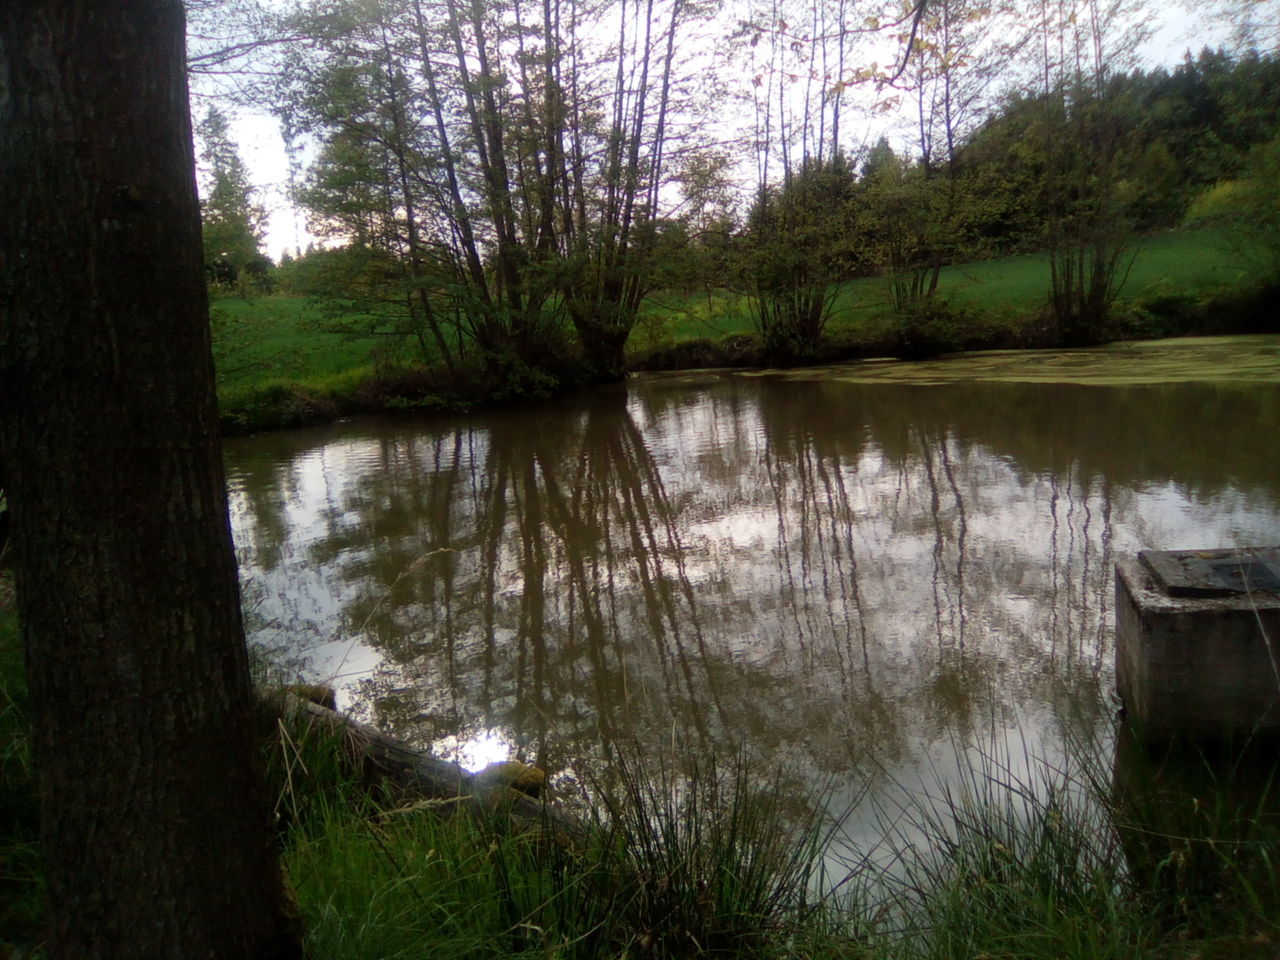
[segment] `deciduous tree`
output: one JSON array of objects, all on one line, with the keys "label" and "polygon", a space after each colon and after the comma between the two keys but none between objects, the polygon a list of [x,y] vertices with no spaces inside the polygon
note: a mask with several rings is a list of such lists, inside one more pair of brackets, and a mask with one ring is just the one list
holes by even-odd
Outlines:
[{"label": "deciduous tree", "polygon": [[1119,102],[1122,70],[1130,64],[1135,48],[1145,34],[1136,5],[1128,0],[1040,0],[1037,14],[1038,82],[1041,113],[1039,130],[1045,167],[1042,181],[1046,219],[1045,246],[1051,269],[1049,304],[1061,340],[1072,345],[1093,342],[1100,338],[1125,274],[1124,263],[1133,232],[1126,173],[1134,158]]},{"label": "deciduous tree", "polygon": [[280,872],[251,730],[249,682],[218,437],[184,63],[182,8],[178,0],[32,0],[0,6],[0,374],[0,462],[16,528],[15,568],[31,698],[44,862],[52,916],[50,956],[83,960],[129,957],[299,958],[299,935]]}]

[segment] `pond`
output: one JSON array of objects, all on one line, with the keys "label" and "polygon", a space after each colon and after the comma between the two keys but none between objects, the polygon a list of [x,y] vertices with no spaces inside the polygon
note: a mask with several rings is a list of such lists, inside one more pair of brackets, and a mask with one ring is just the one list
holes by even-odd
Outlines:
[{"label": "pond", "polygon": [[707,372],[644,376],[579,396],[460,417],[366,419],[227,441],[226,464],[252,640],[293,663],[305,678],[334,682],[345,710],[472,768],[515,755],[566,779],[591,773],[622,747],[656,757],[700,749],[767,767],[782,761],[796,778],[829,786],[836,801],[945,781],[968,748],[1004,750],[1014,764],[1059,757],[1075,739],[1111,740],[1115,712],[1113,667],[1114,561],[1141,549],[1250,546],[1280,542],[1280,477],[1274,431],[1280,420],[1280,336],[1119,345],[1064,353],[986,354],[920,364],[861,363],[790,372]]}]

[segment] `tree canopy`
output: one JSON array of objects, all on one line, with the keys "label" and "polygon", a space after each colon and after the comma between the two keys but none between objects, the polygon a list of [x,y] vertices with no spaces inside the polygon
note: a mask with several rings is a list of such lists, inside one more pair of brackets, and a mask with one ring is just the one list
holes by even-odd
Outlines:
[{"label": "tree canopy", "polygon": [[[1205,50],[1172,68],[1141,69],[1137,52],[1149,33],[1150,10],[1130,0],[936,0],[909,4],[621,0],[614,2],[499,0],[311,0],[276,18],[261,39],[280,38],[277,83],[258,100],[279,114],[292,142],[308,142],[313,158],[295,195],[328,245],[349,248],[333,283],[364,304],[370,328],[400,338],[419,363],[452,371],[475,363],[504,381],[578,353],[601,378],[619,375],[624,345],[644,298],[664,284],[732,286],[752,298],[762,339],[796,357],[811,352],[836,283],[870,273],[887,275],[893,309],[904,316],[932,308],[943,266],[1008,252],[1048,250],[1055,276],[1045,302],[1064,341],[1085,342],[1102,335],[1132,237],[1180,223],[1198,193],[1241,174],[1253,148],[1280,130],[1280,71],[1271,52]],[[213,236],[254,234],[253,206],[231,158],[222,163],[229,212],[206,210]],[[809,201],[815,179],[839,168],[842,185],[816,206]],[[892,141],[867,135],[890,112],[903,119]]]}]

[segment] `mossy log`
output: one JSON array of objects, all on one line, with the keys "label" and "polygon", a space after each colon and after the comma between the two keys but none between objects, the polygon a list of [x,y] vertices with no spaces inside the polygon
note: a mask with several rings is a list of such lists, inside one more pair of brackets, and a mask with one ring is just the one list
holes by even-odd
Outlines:
[{"label": "mossy log", "polygon": [[[440,759],[322,705],[289,693],[284,700],[286,709],[296,715],[305,717],[310,724],[342,738],[350,757],[358,764],[360,776],[369,788],[386,790],[400,805],[411,806],[416,801],[430,801],[442,807],[449,806],[479,815],[499,811],[532,824],[539,824],[577,844],[584,843],[590,831],[585,823],[545,799],[532,796],[522,789],[525,781],[487,771],[472,773],[451,762]],[[520,764],[525,772],[536,769]]]}]

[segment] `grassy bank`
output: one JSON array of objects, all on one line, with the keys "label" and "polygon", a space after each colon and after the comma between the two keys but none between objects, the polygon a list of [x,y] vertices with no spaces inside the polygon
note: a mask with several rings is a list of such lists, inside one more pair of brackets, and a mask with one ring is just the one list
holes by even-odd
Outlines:
[{"label": "grassy bank", "polygon": [[[997,748],[969,752],[961,780],[942,781],[904,808],[880,811],[883,838],[873,852],[843,847],[838,822],[821,813],[823,796],[801,797],[779,778],[759,777],[747,769],[621,760],[592,792],[592,839],[575,841],[494,808],[472,816],[454,812],[451,804],[371,792],[350,760],[349,743],[294,718],[263,745],[279,819],[282,855],[304,916],[311,955],[319,960],[455,958],[641,958],[712,957],[952,960],[1032,958],[1095,960],[1272,958],[1280,944],[1280,834],[1269,769],[1215,765],[1195,755],[1159,759],[1083,747],[1071,769],[1003,755]],[[39,956],[43,912],[25,740],[25,708],[12,607],[0,609],[0,695],[5,751],[0,757],[0,956]]]},{"label": "grassy bank", "polygon": [[[1050,285],[1049,262],[1043,254],[1026,254],[946,267],[941,271],[937,295],[942,308],[934,314],[901,319],[892,314],[887,280],[877,276],[849,281],[838,288],[821,360],[874,355],[897,355],[904,321],[938,342],[928,345],[936,352],[966,349],[1057,346],[1045,331],[1041,315]],[[1254,270],[1220,234],[1205,230],[1168,232],[1146,238],[1134,246],[1115,312],[1115,337],[1126,339],[1252,331],[1260,311],[1269,319],[1271,298],[1261,289]],[[660,295],[654,298],[629,344],[633,366],[646,369],[679,366],[685,356],[733,364],[752,351],[753,324],[747,297],[714,290],[697,295]]]},{"label": "grassy bank", "polygon": [[368,324],[361,317],[334,315],[335,306],[290,296],[263,296],[252,299],[218,298],[211,305],[220,418],[224,433],[233,434],[327,422],[341,416],[401,409],[460,410],[509,399],[540,398],[580,385],[587,378],[585,368],[567,349],[563,356],[550,358],[543,369],[534,369],[516,360],[484,366],[475,361],[455,362],[453,370],[425,369],[401,338],[367,333]]},{"label": "grassy bank", "polygon": [[[342,415],[401,408],[460,409],[504,399],[544,397],[583,384],[586,372],[567,347],[552,369],[462,367],[449,375],[415,369],[408,357],[396,357],[396,339],[369,334],[356,318],[332,317],[322,306],[300,298],[273,296],[253,300],[221,299],[214,303],[215,350],[219,374],[219,398],[224,429],[233,433],[327,421]],[[936,303],[908,318],[893,316],[884,278],[861,278],[840,286],[826,336],[809,361],[818,363],[872,356],[925,356],[967,349],[1057,346],[1042,313],[1049,284],[1049,265],[1043,255],[1024,255],[944,268]],[[1147,238],[1135,249],[1108,336],[1119,340],[1274,329],[1274,289],[1260,282],[1220,235],[1204,230],[1173,232]],[[677,369],[720,366],[768,366],[779,361],[764,352],[754,331],[747,297],[722,290],[659,294],[648,301],[627,346],[631,369]]]}]

